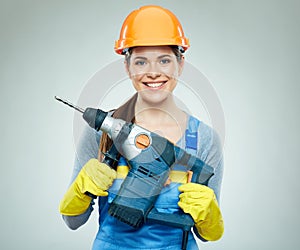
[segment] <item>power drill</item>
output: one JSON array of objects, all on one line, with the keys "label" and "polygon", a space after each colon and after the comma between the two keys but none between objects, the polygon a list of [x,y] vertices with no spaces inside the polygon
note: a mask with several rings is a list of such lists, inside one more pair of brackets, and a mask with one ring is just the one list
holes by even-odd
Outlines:
[{"label": "power drill", "polygon": [[131,226],[137,228],[141,227],[146,222],[153,222],[173,227],[181,228],[183,232],[182,249],[185,250],[187,245],[189,231],[194,226],[194,222],[192,218],[189,214],[181,213],[168,214],[159,212],[155,209],[154,205],[169,176],[172,167],[175,163],[186,166],[187,170],[192,171],[192,182],[207,185],[209,180],[214,174],[212,167],[206,164],[198,158],[188,153],[184,150],[176,146],[165,138],[147,130],[135,124],[111,117],[108,113],[100,109],[88,108],[84,110],[74,105],[67,101],[55,96],[55,99],[75,109],[83,114],[83,119],[93,128],[98,131],[106,132],[112,140],[113,144],[109,151],[105,153],[104,162],[111,167],[115,167],[118,161],[119,156],[122,155],[127,161],[129,167],[129,171],[127,176],[124,180],[117,195],[112,202],[108,211],[110,215]]}]

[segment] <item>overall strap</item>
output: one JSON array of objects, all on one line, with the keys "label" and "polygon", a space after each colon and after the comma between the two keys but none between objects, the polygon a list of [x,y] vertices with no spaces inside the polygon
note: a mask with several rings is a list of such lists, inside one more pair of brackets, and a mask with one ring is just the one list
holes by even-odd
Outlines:
[{"label": "overall strap", "polygon": [[188,126],[185,132],[185,139],[186,147],[185,147],[187,152],[194,155],[197,155],[198,149],[198,143],[199,137],[198,132],[198,128],[200,124],[200,121],[194,117],[192,116],[189,117]]}]

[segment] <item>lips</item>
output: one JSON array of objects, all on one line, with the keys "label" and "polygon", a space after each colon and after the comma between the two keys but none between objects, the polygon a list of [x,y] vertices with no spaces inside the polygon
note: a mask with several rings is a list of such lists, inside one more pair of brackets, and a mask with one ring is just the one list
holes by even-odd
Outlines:
[{"label": "lips", "polygon": [[163,86],[167,81],[163,81],[159,82],[143,82],[143,84],[150,88],[154,88],[152,89],[156,88],[159,88]]}]

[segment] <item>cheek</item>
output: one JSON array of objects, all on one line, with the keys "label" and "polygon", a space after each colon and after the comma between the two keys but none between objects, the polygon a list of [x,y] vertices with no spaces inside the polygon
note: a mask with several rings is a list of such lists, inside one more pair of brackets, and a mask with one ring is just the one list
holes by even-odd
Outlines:
[{"label": "cheek", "polygon": [[127,68],[127,73],[129,77],[132,81],[138,81],[142,79],[140,78],[142,78],[144,74],[137,72],[136,72],[131,66]]},{"label": "cheek", "polygon": [[174,66],[163,68],[161,69],[161,73],[162,73],[167,76],[171,78],[178,78],[179,74],[179,68],[177,66],[173,65]]},{"label": "cheek", "polygon": [[132,81],[133,87],[134,87],[137,92],[140,88],[139,84],[134,81]]},{"label": "cheek", "polygon": [[131,79],[133,86],[136,90],[140,90],[142,88],[142,84],[141,82],[142,76],[137,75],[133,76],[131,75],[130,79]]},{"label": "cheek", "polygon": [[133,82],[137,83],[141,81],[142,81],[142,79],[144,75],[143,74],[137,75],[139,74],[132,75],[134,74],[131,74],[131,78],[130,78]]},{"label": "cheek", "polygon": [[177,84],[177,81],[174,77],[172,81],[171,79],[171,83],[169,85],[169,91],[171,92],[176,88]]}]

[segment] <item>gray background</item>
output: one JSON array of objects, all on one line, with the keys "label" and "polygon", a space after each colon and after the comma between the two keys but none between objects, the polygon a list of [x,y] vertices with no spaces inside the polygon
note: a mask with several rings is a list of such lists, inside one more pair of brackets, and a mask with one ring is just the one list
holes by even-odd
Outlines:
[{"label": "gray background", "polygon": [[89,249],[97,229],[96,212],[88,223],[74,233],[65,226],[58,212],[58,205],[70,179],[74,154],[73,118],[74,112],[55,102],[53,96],[60,95],[74,101],[78,99],[87,80],[98,70],[119,58],[113,51],[113,42],[118,36],[122,21],[129,12],[143,4],[154,3],[170,8],[179,18],[192,45],[186,56],[188,61],[203,72],[213,84],[222,104],[226,117],[225,168],[221,205],[225,221],[225,234],[219,242],[201,244],[201,249],[261,249],[298,249],[299,221],[299,131],[299,16],[299,1],[260,0],[246,1],[241,0],[161,1],[87,1],[69,0],[35,1],[1,0],[0,13],[1,51],[0,68],[1,96],[0,100],[1,112],[1,177],[0,181],[1,203],[0,218],[1,224],[0,249],[47,249],[76,250]]}]

